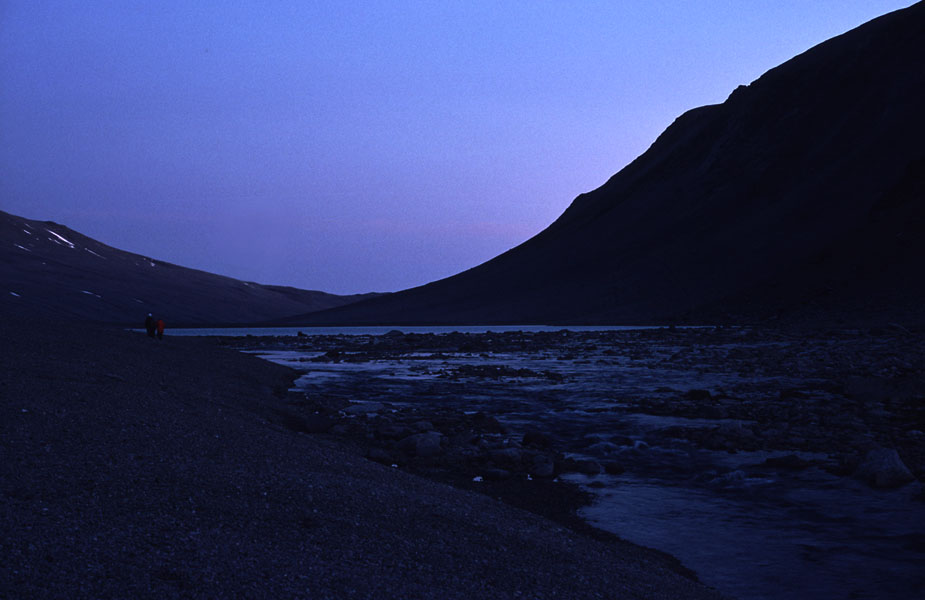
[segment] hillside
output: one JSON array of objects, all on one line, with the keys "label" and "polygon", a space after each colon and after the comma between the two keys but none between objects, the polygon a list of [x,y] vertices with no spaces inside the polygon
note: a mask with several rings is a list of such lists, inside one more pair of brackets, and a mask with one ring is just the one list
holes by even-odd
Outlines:
[{"label": "hillside", "polygon": [[56,223],[26,219],[0,211],[0,311],[16,315],[42,315],[112,323],[141,324],[149,311],[161,316],[172,326],[183,324],[228,324],[257,322],[334,307],[361,299],[366,296],[342,296],[288,287],[261,285],[179,266],[113,248]]},{"label": "hillside", "polygon": [[378,299],[290,320],[295,323],[527,323],[746,322],[774,318],[839,321],[923,321],[924,282],[916,274],[925,258],[925,111],[920,110],[925,91],[925,4],[921,3],[879,18],[813,48],[735,90],[723,104],[696,108],[679,117],[644,153],[598,189],[578,197],[553,225],[517,248],[456,276]]}]

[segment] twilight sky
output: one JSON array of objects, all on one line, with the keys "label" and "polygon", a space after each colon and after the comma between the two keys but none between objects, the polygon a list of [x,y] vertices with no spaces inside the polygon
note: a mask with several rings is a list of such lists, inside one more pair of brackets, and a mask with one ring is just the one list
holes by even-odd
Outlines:
[{"label": "twilight sky", "polygon": [[110,245],[187,266],[254,281],[344,293],[399,290],[458,273],[519,244],[548,226],[578,194],[598,187],[640,153],[682,112],[697,106],[722,102],[737,85],[748,83],[790,57],[881,14],[912,4],[910,0],[496,1],[327,0],[218,2],[102,0],[0,0],[0,209],[29,218],[57,221]]}]

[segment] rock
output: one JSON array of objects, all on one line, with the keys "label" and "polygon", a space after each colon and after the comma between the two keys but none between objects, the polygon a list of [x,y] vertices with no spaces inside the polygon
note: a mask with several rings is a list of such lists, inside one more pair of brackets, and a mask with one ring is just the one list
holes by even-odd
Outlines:
[{"label": "rock", "polygon": [[538,454],[533,457],[531,467],[529,471],[531,475],[541,478],[552,478],[555,474],[555,464],[550,456],[543,454]]},{"label": "rock", "polygon": [[811,463],[794,454],[789,455],[769,458],[764,461],[763,466],[780,469],[795,470],[801,470],[809,467]]},{"label": "rock", "polygon": [[700,411],[699,417],[709,419],[720,420],[728,418],[729,414],[727,410],[720,406],[704,406]]},{"label": "rock", "polygon": [[828,461],[823,462],[820,466],[827,472],[835,476],[844,477],[850,476],[856,472],[860,462],[859,457],[852,454],[831,455]]},{"label": "rock", "polygon": [[490,451],[489,455],[491,460],[499,464],[510,465],[517,465],[521,462],[523,455],[523,451],[517,448],[508,447]]},{"label": "rock", "polygon": [[420,432],[427,432],[433,430],[435,426],[431,422],[427,421],[418,421],[412,425],[415,431]]},{"label": "rock", "polygon": [[383,464],[394,464],[396,461],[390,452],[378,447],[372,447],[367,450],[366,457],[370,460]]},{"label": "rock", "polygon": [[684,398],[688,400],[696,402],[707,401],[712,401],[712,394],[708,390],[698,389],[691,389],[684,394]]},{"label": "rock", "polygon": [[464,431],[452,435],[450,438],[450,444],[454,446],[477,446],[481,438],[478,434],[468,431]]},{"label": "rock", "polygon": [[625,468],[623,465],[616,462],[611,461],[609,462],[605,462],[603,466],[606,473],[612,475],[617,475],[621,474],[625,472]]},{"label": "rock", "polygon": [[552,446],[553,440],[550,436],[537,430],[528,430],[524,435],[522,439],[523,446],[531,446],[542,449],[547,449]]},{"label": "rock", "polygon": [[377,433],[382,439],[397,440],[401,440],[411,435],[415,432],[405,425],[394,423],[385,423],[377,428]]},{"label": "rock", "polygon": [[558,465],[559,472],[575,472],[590,475],[596,475],[601,473],[602,469],[601,465],[595,461],[586,459],[564,458]]},{"label": "rock", "polygon": [[491,433],[505,433],[506,429],[493,417],[486,415],[481,412],[479,412],[472,415],[473,424],[478,429],[484,432]]},{"label": "rock", "polygon": [[503,469],[497,468],[488,468],[484,470],[483,475],[484,479],[491,481],[503,481],[510,478],[511,474],[509,471]]},{"label": "rock", "polygon": [[598,462],[591,460],[579,460],[577,466],[579,472],[584,474],[591,475],[595,475],[600,474],[603,470],[601,466]]},{"label": "rock", "polygon": [[713,429],[710,435],[709,441],[713,449],[723,449],[731,451],[744,450],[755,450],[760,447],[760,443],[751,429],[733,421],[732,423],[725,423]]},{"label": "rock", "polygon": [[463,446],[455,446],[451,444],[444,449],[444,453],[440,456],[441,464],[450,469],[461,471],[466,470],[470,467],[484,467],[488,462],[487,457],[475,448]]},{"label": "rock", "polygon": [[854,474],[857,478],[868,483],[871,487],[886,489],[900,487],[915,480],[915,478],[903,462],[895,449],[877,448],[869,451],[861,462]]},{"label": "rock", "polygon": [[596,454],[608,455],[616,452],[620,449],[617,445],[611,442],[604,441],[600,441],[588,447],[587,450]]},{"label": "rock", "polygon": [[486,436],[482,436],[477,439],[476,447],[484,451],[489,451],[495,449],[501,448],[501,441],[497,438]]},{"label": "rock", "polygon": [[385,409],[385,406],[380,403],[370,402],[368,403],[360,403],[352,404],[342,409],[341,412],[348,415],[355,415],[379,412]]},{"label": "rock", "polygon": [[426,432],[409,436],[405,438],[398,443],[398,448],[404,451],[419,457],[430,457],[438,455],[442,450],[441,442],[444,436],[438,432]]},{"label": "rock", "polygon": [[738,486],[742,484],[748,476],[743,470],[734,470],[718,476],[710,481],[710,484],[721,487],[734,486]]}]

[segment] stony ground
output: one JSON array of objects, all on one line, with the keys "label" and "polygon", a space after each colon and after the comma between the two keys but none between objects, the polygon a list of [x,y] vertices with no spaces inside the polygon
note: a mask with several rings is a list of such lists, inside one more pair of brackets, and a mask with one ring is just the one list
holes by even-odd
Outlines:
[{"label": "stony ground", "polygon": [[[513,475],[543,479],[565,472],[620,472],[627,468],[651,469],[643,453],[631,451],[640,444],[737,452],[762,451],[794,454],[775,458],[769,466],[793,470],[816,466],[837,475],[854,476],[871,451],[895,453],[914,478],[925,481],[925,342],[921,336],[899,328],[844,331],[787,331],[707,328],[603,332],[518,332],[479,334],[430,334],[224,339],[225,345],[259,351],[296,350],[309,371],[340,364],[356,364],[382,371],[405,369],[405,383],[345,371],[341,380],[305,383],[306,394],[289,397],[289,404],[308,420],[301,426],[354,440],[372,459],[421,471],[438,470],[501,481]],[[642,433],[626,428],[627,414],[678,418],[681,424],[651,428]],[[671,466],[695,476],[699,465],[689,462]],[[589,419],[569,419],[569,411],[595,415]],[[594,461],[568,459],[576,453],[599,457]],[[502,426],[497,419],[514,421],[518,426]],[[810,461],[797,457],[808,452],[818,457]],[[557,417],[543,421],[546,412],[556,412]]]},{"label": "stony ground", "polygon": [[160,343],[138,334],[87,327],[28,322],[9,316],[0,334],[0,538],[0,598],[218,597],[327,598],[711,598],[718,596],[680,573],[677,565],[663,555],[612,539],[603,541],[482,495],[465,492],[362,458],[341,443],[313,436],[308,418],[294,409],[286,392],[296,374],[292,370],[216,346],[212,341],[168,337]]}]

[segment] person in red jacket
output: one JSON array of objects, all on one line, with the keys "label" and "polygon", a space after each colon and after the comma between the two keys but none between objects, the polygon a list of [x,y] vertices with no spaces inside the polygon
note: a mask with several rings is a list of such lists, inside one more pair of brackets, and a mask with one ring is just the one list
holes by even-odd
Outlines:
[{"label": "person in red jacket", "polygon": [[165,323],[163,319],[158,318],[156,324],[157,336],[160,341],[163,337],[165,327]]}]

